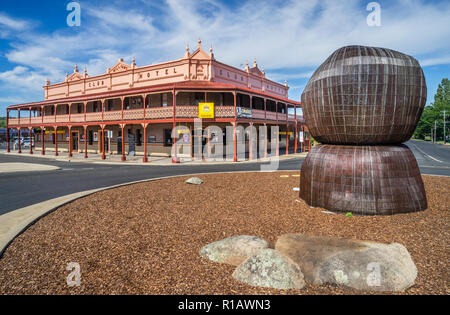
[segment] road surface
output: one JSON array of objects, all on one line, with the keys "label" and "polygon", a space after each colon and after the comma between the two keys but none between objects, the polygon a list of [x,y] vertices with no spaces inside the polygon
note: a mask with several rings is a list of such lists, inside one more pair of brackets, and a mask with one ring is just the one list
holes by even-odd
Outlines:
[{"label": "road surface", "polygon": [[[9,173],[0,175],[0,215],[26,206],[73,193],[135,181],[168,176],[213,172],[252,171],[259,171],[261,168],[259,163],[245,163],[214,165],[209,164],[197,165],[149,166],[119,165],[67,162],[28,156],[16,156],[0,154],[0,163],[15,162],[49,164],[62,168],[56,171],[21,173]],[[422,174],[428,174],[450,176],[450,147],[446,147],[421,141],[410,141],[406,143],[414,153],[419,164]],[[280,160],[279,170],[299,170],[304,158]]]}]

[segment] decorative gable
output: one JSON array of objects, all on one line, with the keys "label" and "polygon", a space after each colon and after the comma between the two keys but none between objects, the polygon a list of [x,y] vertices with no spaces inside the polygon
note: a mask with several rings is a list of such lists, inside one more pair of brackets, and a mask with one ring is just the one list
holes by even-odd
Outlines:
[{"label": "decorative gable", "polygon": [[200,39],[198,41],[198,47],[190,56],[189,55],[190,59],[199,60],[207,60],[214,59],[212,50],[212,46],[210,49],[210,53],[209,54],[203,50],[201,43],[202,43]]},{"label": "decorative gable", "polygon": [[258,67],[254,68],[250,68],[249,71],[250,73],[260,76],[264,75],[263,74]]},{"label": "decorative gable", "polygon": [[87,77],[87,74],[83,75],[80,73],[79,73],[77,65],[75,65],[75,68],[73,73],[72,73],[69,77],[67,73],[66,76],[66,82],[68,82],[80,80],[85,79],[83,78]]},{"label": "decorative gable", "polygon": [[108,73],[116,73],[126,71],[132,69],[132,65],[126,64],[123,60],[123,58],[120,58],[118,62],[113,67],[108,69],[107,72]]},{"label": "decorative gable", "polygon": [[256,60],[255,58],[254,63],[252,68],[248,68],[248,62],[246,68],[247,68],[249,73],[262,77],[266,76],[265,75],[264,68],[264,66],[262,71],[260,70],[257,64]]}]

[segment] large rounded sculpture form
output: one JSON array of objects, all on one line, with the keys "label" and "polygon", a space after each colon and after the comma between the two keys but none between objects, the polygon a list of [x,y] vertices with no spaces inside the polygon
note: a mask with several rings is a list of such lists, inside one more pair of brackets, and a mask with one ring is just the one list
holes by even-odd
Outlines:
[{"label": "large rounded sculpture form", "polygon": [[348,46],[335,51],[314,73],[302,95],[302,105],[305,122],[312,136],[322,144],[312,149],[302,166],[301,177],[300,197],[311,206],[319,207],[338,212],[350,212],[363,215],[382,215],[419,211],[427,209],[427,204],[424,186],[417,163],[411,151],[401,143],[410,139],[422,114],[426,100],[427,92],[424,74],[417,60],[410,56],[389,49],[359,46]]}]

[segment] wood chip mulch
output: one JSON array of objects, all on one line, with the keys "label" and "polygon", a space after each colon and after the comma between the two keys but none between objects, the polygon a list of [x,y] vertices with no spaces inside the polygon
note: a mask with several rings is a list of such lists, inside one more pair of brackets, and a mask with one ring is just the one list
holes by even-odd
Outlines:
[{"label": "wood chip mulch", "polygon": [[[40,220],[12,243],[0,261],[0,294],[297,294],[359,294],[364,293],[341,287],[307,285],[304,289],[285,291],[253,287],[237,282],[232,278],[233,266],[217,264],[200,258],[199,251],[204,245],[230,236],[246,234],[260,236],[274,243],[279,235],[286,233],[303,233],[377,241],[386,243],[397,242],[406,246],[418,268],[416,283],[406,294],[449,294],[449,257],[448,244],[449,238],[450,178],[430,176],[423,176],[427,193],[429,207],[425,212],[375,217],[350,217],[322,213],[323,209],[309,208],[292,188],[299,187],[299,178],[291,176],[287,178],[279,176],[299,174],[294,172],[275,173],[227,174],[199,176],[206,182],[200,186],[184,184],[186,177],[138,184],[97,193],[64,206]],[[69,273],[65,268],[71,261],[81,265],[81,287],[69,287],[65,281]]]}]

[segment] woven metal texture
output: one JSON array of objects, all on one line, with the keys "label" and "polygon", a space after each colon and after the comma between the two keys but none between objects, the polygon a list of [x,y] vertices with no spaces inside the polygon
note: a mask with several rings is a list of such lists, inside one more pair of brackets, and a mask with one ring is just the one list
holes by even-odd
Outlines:
[{"label": "woven metal texture", "polygon": [[410,139],[421,115],[427,98],[427,90],[425,78],[421,67],[415,58],[390,49],[359,46],[348,46],[335,51],[315,72],[306,87],[302,95],[302,104],[305,121],[312,135],[318,142],[326,144],[400,144]]},{"label": "woven metal texture", "polygon": [[309,206],[320,207],[337,212],[349,212],[362,215],[390,215],[398,213],[421,211],[427,209],[427,203],[424,186],[416,160],[412,153],[406,145],[388,146],[357,146],[335,145],[319,145],[312,148],[302,166],[300,188],[300,196]]}]

